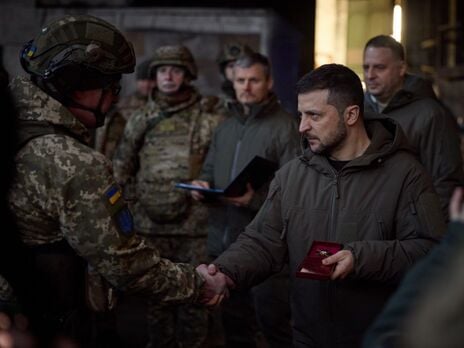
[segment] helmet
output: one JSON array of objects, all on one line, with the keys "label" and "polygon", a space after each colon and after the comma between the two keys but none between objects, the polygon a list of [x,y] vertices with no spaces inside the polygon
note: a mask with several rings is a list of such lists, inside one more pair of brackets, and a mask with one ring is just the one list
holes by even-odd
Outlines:
[{"label": "helmet", "polygon": [[253,50],[248,46],[243,44],[237,43],[229,43],[224,45],[220,51],[216,61],[221,67],[221,70],[228,62],[236,60],[241,56],[253,53]]},{"label": "helmet", "polygon": [[44,80],[48,84],[54,85],[58,89],[89,89],[101,87],[109,82],[104,77],[115,79],[123,73],[133,73],[135,64],[135,55],[131,43],[127,41],[118,29],[104,20],[88,15],[69,15],[58,19],[43,28],[38,36],[26,44],[21,52],[20,61],[25,71],[34,76]]},{"label": "helmet", "polygon": [[149,74],[150,64],[151,64],[151,60],[145,60],[136,66],[136,79],[139,80],[146,80],[151,78]]},{"label": "helmet", "polygon": [[160,47],[156,50],[151,62],[149,70],[152,76],[154,68],[163,65],[178,65],[183,67],[186,69],[193,79],[197,79],[197,68],[192,54],[188,48],[179,44],[174,46],[164,46]]}]

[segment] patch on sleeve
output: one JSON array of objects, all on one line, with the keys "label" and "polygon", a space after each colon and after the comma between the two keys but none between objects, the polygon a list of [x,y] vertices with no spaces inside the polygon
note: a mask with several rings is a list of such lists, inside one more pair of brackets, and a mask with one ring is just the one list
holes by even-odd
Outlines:
[{"label": "patch on sleeve", "polygon": [[127,205],[117,213],[115,217],[121,233],[126,236],[131,236],[133,233],[134,229],[133,218],[131,213]]},{"label": "patch on sleeve", "polygon": [[103,198],[105,202],[105,205],[111,216],[116,228],[120,234],[126,237],[132,236],[134,232],[134,227],[133,218],[131,213],[125,201],[122,197],[122,193],[120,187],[115,184],[105,191]]},{"label": "patch on sleeve", "polygon": [[108,198],[108,202],[112,205],[115,205],[122,195],[120,188],[114,185],[115,186],[112,186],[107,190],[105,194]]}]

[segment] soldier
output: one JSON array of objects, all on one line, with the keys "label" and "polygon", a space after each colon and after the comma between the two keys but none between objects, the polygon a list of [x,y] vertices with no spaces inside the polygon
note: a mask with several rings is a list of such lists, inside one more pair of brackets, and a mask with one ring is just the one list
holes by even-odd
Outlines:
[{"label": "soldier", "polygon": [[[86,347],[98,345],[86,336],[89,321],[86,309],[85,275],[87,267],[92,270],[91,284],[98,282],[106,287],[87,289],[88,302],[101,309],[107,308],[113,287],[119,290],[132,292],[149,297],[158,302],[171,303],[194,301],[208,288],[201,287],[203,280],[189,264],[175,264],[163,258],[152,244],[135,233],[131,214],[111,173],[111,164],[105,157],[88,146],[90,129],[103,124],[106,112],[117,99],[121,74],[133,72],[135,58],[132,46],[116,28],[103,20],[89,15],[69,15],[58,19],[41,29],[37,37],[26,44],[20,55],[20,62],[31,78],[18,77],[12,83],[12,89],[19,111],[19,132],[20,146],[15,158],[17,174],[9,195],[9,203],[17,222],[21,239],[29,249],[33,262],[28,287],[28,296],[37,333],[47,338],[62,331]],[[104,296],[94,296],[99,289]]]},{"label": "soldier", "polygon": [[223,81],[221,85],[221,92],[220,96],[207,96],[202,98],[202,106],[204,109],[223,116],[224,119],[228,114],[226,103],[235,101],[236,99],[235,91],[233,85],[233,67],[236,60],[244,55],[252,54],[253,50],[246,45],[238,43],[230,43],[224,45],[221,49],[216,60]]},{"label": "soldier", "polygon": [[220,72],[223,78],[223,81],[221,87],[222,92],[225,98],[235,100],[236,98],[235,90],[233,86],[233,67],[236,60],[242,56],[252,54],[253,50],[248,46],[243,44],[237,43],[230,43],[224,45],[221,50],[217,58],[217,62],[219,67]]},{"label": "soldier", "polygon": [[[202,108],[201,97],[195,88],[189,83],[197,77],[197,68],[191,53],[185,46],[164,46],[156,49],[149,71],[156,81],[156,86],[153,90],[152,99],[129,119],[118,147],[113,162],[116,179],[122,186],[132,182],[136,199],[134,206],[134,221],[138,230],[151,238],[160,251],[162,256],[176,261],[197,264],[206,257],[207,209],[191,199],[188,193],[173,189],[175,182],[189,181],[197,177],[207,152],[218,117],[207,113]],[[159,346],[173,346],[177,341],[184,347],[199,347],[207,334],[207,314],[203,308],[188,306],[168,306],[161,308],[150,308],[150,338]]]},{"label": "soldier", "polygon": [[136,67],[136,89],[135,93],[124,98],[119,101],[116,108],[106,116],[106,120],[104,126],[100,127],[96,132],[95,148],[102,153],[109,159],[112,159],[114,152],[119,140],[121,137],[128,119],[133,113],[135,111],[146,104],[149,95],[155,83],[154,80],[149,77],[148,72],[150,60],[146,60]]}]

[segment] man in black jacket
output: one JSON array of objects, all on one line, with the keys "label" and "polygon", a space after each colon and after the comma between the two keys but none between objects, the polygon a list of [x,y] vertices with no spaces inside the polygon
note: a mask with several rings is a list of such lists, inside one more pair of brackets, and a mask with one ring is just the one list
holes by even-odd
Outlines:
[{"label": "man in black jacket", "polygon": [[[289,162],[276,173],[265,202],[256,216],[234,244],[209,266],[202,265],[197,268],[200,272],[219,275],[224,272],[229,278],[229,286],[235,285],[238,289],[247,288],[264,280],[288,262],[290,273],[293,337],[295,347],[356,348],[360,346],[362,335],[408,269],[434,246],[445,230],[445,226],[438,199],[429,177],[411,153],[405,137],[400,127],[390,120],[363,122],[363,93],[360,80],[354,72],[341,65],[332,64],[323,66],[304,76],[297,85],[298,107],[301,116],[300,131],[309,145],[303,156]],[[326,241],[340,243],[343,249],[330,255],[324,249],[320,253],[327,256],[322,262],[323,266],[334,267],[330,280],[299,279],[295,275],[314,241]]]},{"label": "man in black jacket", "polygon": [[460,141],[456,122],[436,98],[431,85],[419,77],[406,73],[406,66],[404,50],[402,45],[390,36],[380,35],[369,40],[365,46],[363,67],[366,86],[365,105],[366,111],[381,112],[398,122],[403,129],[410,143],[414,148],[420,162],[432,177],[435,190],[439,194],[443,211],[446,217],[448,213],[448,206],[453,190],[464,183],[464,177],[460,147]]},{"label": "man in black jacket", "polygon": [[[231,101],[226,105],[230,116],[217,127],[199,180],[193,183],[205,187],[225,188],[257,154],[281,166],[296,156],[299,146],[299,138],[295,119],[283,109],[272,91],[273,82],[268,58],[258,53],[253,53],[237,60],[233,69],[233,80],[237,101]],[[217,257],[233,243],[244,228],[253,218],[266,198],[268,184],[255,192],[250,185],[244,196],[224,199],[221,203],[211,205],[208,235],[208,253],[213,258]],[[289,320],[288,289],[288,269],[253,289],[253,297],[259,326],[271,347],[289,347],[291,343]],[[248,292],[232,294],[231,300],[224,306],[223,317],[227,346],[253,347],[255,344],[251,330],[253,314]],[[193,191],[193,198],[202,200],[202,195]]]}]

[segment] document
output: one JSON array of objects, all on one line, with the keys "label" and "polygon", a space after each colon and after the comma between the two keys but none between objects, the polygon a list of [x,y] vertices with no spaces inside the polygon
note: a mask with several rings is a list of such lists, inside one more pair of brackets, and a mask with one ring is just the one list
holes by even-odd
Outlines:
[{"label": "document", "polygon": [[247,183],[250,183],[253,189],[257,190],[272,178],[275,172],[278,168],[278,164],[274,162],[259,156],[255,156],[235,178],[231,182],[225,189],[209,188],[205,188],[187,183],[176,183],[174,187],[183,189],[199,191],[207,195],[223,195],[229,197],[237,197],[245,195]]}]

